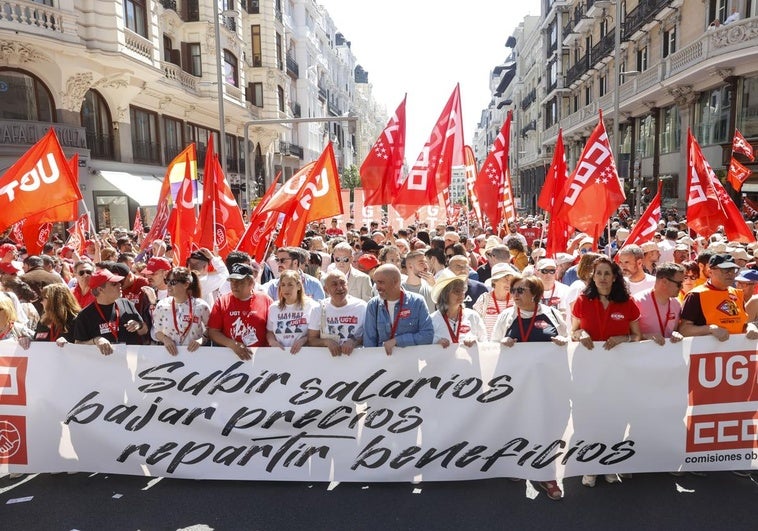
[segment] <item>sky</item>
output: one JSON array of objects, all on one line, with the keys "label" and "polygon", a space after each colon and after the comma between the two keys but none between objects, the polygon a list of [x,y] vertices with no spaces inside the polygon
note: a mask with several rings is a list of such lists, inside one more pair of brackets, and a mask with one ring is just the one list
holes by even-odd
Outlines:
[{"label": "sky", "polygon": [[540,15],[540,0],[466,0],[459,3],[424,0],[386,0],[382,2],[366,3],[354,0],[317,0],[329,13],[337,28],[351,44],[351,48],[358,62],[368,73],[375,100],[387,109],[388,116],[392,115],[407,91],[406,116],[406,159],[410,165],[415,161],[456,84],[460,82],[465,141],[470,145],[483,109],[487,107],[491,97],[489,78],[492,69],[505,61],[511,51],[505,47],[506,40],[526,15]]}]

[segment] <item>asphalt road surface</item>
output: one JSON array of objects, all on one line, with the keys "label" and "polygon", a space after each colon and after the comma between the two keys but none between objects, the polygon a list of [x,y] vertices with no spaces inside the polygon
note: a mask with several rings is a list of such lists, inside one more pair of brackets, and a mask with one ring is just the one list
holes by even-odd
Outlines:
[{"label": "asphalt road surface", "polygon": [[710,530],[757,530],[758,483],[755,478],[743,478],[724,472],[701,477],[688,474],[679,478],[666,474],[640,474],[613,486],[599,479],[596,488],[582,487],[577,477],[564,480],[565,499],[553,502],[532,483],[503,479],[462,482],[341,484],[274,482],[199,481],[96,474],[41,474],[12,479],[7,476],[0,478],[0,529],[7,530],[277,530],[433,530],[551,529]]}]

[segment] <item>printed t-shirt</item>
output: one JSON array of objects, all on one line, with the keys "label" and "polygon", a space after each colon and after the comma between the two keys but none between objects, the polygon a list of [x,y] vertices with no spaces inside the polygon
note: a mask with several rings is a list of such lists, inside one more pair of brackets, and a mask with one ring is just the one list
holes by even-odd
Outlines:
[{"label": "printed t-shirt", "polygon": [[96,337],[102,336],[112,343],[142,344],[142,337],[135,332],[129,332],[126,328],[126,323],[132,320],[142,323],[143,319],[131,302],[124,298],[118,298],[114,304],[102,305],[94,302],[82,310],[73,321],[73,334],[75,341],[89,342]]},{"label": "printed t-shirt", "polygon": [[[361,338],[363,334],[367,303],[360,299],[348,295],[344,306],[336,307],[331,304],[330,299],[318,302],[311,312],[308,324],[308,330],[320,330],[322,338],[330,338],[341,344],[350,338]],[[322,326],[322,317],[325,317],[326,321]]]},{"label": "printed t-shirt", "polygon": [[307,335],[308,325],[308,321],[313,308],[317,306],[317,303],[311,299],[305,299],[302,307],[296,304],[286,305],[282,310],[278,301],[274,301],[269,308],[267,324],[267,330],[273,332],[277,341],[285,347],[290,347],[299,339]]},{"label": "printed t-shirt", "polygon": [[214,304],[208,323],[208,327],[220,330],[226,336],[244,344],[248,347],[263,347],[268,346],[266,335],[266,327],[269,308],[272,301],[267,295],[260,293],[255,293],[248,299],[243,301],[235,297],[231,292],[218,298]]}]

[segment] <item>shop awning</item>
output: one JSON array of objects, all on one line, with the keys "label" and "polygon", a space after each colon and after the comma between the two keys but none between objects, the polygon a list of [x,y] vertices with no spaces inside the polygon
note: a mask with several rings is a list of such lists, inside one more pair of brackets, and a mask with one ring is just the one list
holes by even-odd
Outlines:
[{"label": "shop awning", "polygon": [[758,192],[758,181],[756,182],[748,182],[744,183],[741,189],[741,191],[745,193],[750,192]]},{"label": "shop awning", "polygon": [[140,174],[136,174],[124,172],[108,171],[101,170],[99,173],[105,180],[128,196],[140,206],[144,207],[149,206],[156,206],[159,198],[163,177],[159,178],[153,175]]}]

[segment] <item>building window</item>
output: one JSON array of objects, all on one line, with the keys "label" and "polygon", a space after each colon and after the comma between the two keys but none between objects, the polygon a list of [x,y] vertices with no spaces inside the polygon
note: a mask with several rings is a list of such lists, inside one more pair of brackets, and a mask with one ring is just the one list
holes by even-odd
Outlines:
[{"label": "building window", "polygon": [[202,64],[201,47],[200,43],[189,43],[183,42],[182,45],[181,61],[183,70],[197,77],[202,77]]},{"label": "building window", "polygon": [[603,75],[599,76],[598,81],[598,89],[599,91],[598,96],[600,97],[604,96],[607,92],[607,75]]},{"label": "building window", "polygon": [[251,25],[251,36],[252,58],[252,67],[262,67],[262,55],[261,32],[261,25]]},{"label": "building window", "polygon": [[639,119],[639,127],[637,141],[637,148],[642,157],[652,157],[654,153],[654,119],[652,115],[647,116]]},{"label": "building window", "polygon": [[660,153],[665,154],[678,152],[680,148],[680,142],[681,132],[680,119],[677,105],[671,106],[660,110],[661,123],[660,121]]},{"label": "building window", "polygon": [[239,86],[238,65],[237,58],[228,50],[223,50],[224,65],[224,78],[225,82],[237,87]]},{"label": "building window", "polygon": [[165,160],[167,164],[171,161],[183,150],[185,145],[184,138],[184,126],[183,121],[166,116],[163,117],[164,127]]},{"label": "building window", "polygon": [[225,155],[226,159],[227,171],[239,173],[238,165],[237,163],[239,158],[237,149],[239,145],[235,136],[226,134],[226,139]]},{"label": "building window", "polygon": [[284,112],[285,108],[285,95],[283,87],[279,86],[277,87],[278,99],[278,105],[279,111]]},{"label": "building window", "polygon": [[277,67],[280,71],[284,69],[283,56],[282,54],[283,50],[282,42],[282,38],[281,34],[277,32],[276,35],[276,55]]},{"label": "building window", "polygon": [[262,109],[264,105],[263,94],[263,82],[256,82],[254,83],[248,83],[248,88],[247,95],[246,99],[253,105]]},{"label": "building window", "polygon": [[703,92],[696,104],[695,113],[695,133],[701,145],[707,145],[727,142],[732,139],[729,135],[729,117],[731,106],[730,91],[724,86],[712,90]]},{"label": "building window", "polygon": [[574,94],[573,99],[573,112],[578,112],[579,108],[579,96],[578,94]]},{"label": "building window", "polygon": [[190,142],[195,142],[197,150],[198,162],[199,167],[204,166],[208,143],[210,137],[213,135],[214,145],[218,147],[219,136],[217,132],[199,125],[189,124]]},{"label": "building window", "polygon": [[99,159],[114,160],[113,137],[111,129],[112,125],[111,115],[103,97],[96,91],[91,89],[85,95],[80,112],[80,123],[85,130],[87,145],[90,150],[92,158]]},{"label": "building window", "polygon": [[671,28],[663,33],[663,44],[662,57],[667,57],[675,52],[676,52],[676,26]]},{"label": "building window", "polygon": [[637,58],[636,56],[637,64],[637,71],[641,72],[646,70],[648,67],[648,50],[647,46],[644,47],[637,50]]},{"label": "building window", "polygon": [[552,126],[558,122],[557,111],[557,98],[554,98],[546,104],[545,113],[545,127],[548,128]]},{"label": "building window", "polygon": [[728,0],[709,0],[708,15],[708,21],[705,23],[708,24],[717,19],[722,22],[727,18],[729,14],[728,9]]},{"label": "building window", "polygon": [[158,117],[156,113],[132,106],[130,109],[130,116],[132,139],[133,160],[136,162],[161,164],[160,144],[158,130]]},{"label": "building window", "polygon": [[[746,137],[753,137],[758,136],[758,77],[743,79],[741,104],[741,108],[737,114],[737,124],[742,134]],[[751,94],[756,95],[751,98]]]},{"label": "building window", "polygon": [[584,105],[587,106],[591,104],[593,99],[592,94],[592,86],[590,82],[585,88],[585,92]]},{"label": "building window", "polygon": [[148,38],[147,29],[147,21],[146,0],[124,0],[124,13],[126,25],[127,28],[145,38]]},{"label": "building window", "polygon": [[0,85],[5,87],[0,103],[0,118],[12,120],[27,120],[45,122],[55,122],[55,107],[52,96],[45,85],[35,77],[24,72],[7,69],[2,69],[0,73]]}]

